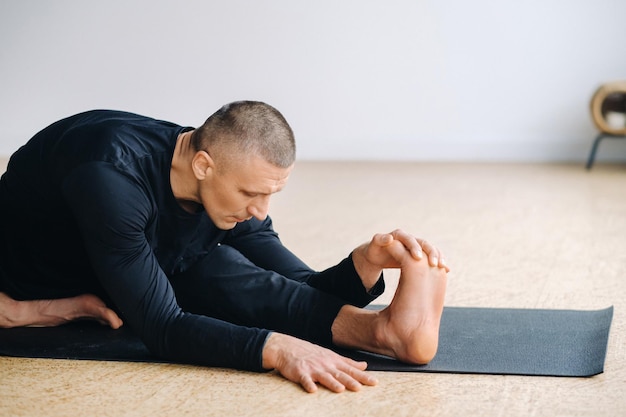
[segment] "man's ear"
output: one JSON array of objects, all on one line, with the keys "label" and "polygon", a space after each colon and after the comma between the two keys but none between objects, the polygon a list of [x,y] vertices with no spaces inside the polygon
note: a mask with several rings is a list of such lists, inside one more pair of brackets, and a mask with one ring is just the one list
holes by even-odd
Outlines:
[{"label": "man's ear", "polygon": [[197,151],[193,157],[192,162],[192,168],[195,178],[200,181],[204,180],[214,172],[215,166],[214,161],[209,154],[205,151]]}]

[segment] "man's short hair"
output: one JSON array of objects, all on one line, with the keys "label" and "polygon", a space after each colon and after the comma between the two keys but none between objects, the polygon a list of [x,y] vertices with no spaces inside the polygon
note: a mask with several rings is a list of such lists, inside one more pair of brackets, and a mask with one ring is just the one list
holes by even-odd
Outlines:
[{"label": "man's short hair", "polygon": [[225,105],[208,118],[203,125],[192,132],[191,145],[195,151],[206,151],[213,156],[224,157],[232,160],[250,156],[258,156],[277,167],[286,168],[294,164],[296,151],[293,131],[281,113],[273,107],[263,102],[251,101],[239,101]]}]

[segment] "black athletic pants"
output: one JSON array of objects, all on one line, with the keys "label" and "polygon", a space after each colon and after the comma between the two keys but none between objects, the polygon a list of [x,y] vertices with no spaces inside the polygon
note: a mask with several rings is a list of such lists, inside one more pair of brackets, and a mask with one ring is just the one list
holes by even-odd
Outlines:
[{"label": "black athletic pants", "polygon": [[353,294],[331,294],[314,287],[315,283],[306,282],[304,277],[285,277],[274,272],[259,268],[232,247],[225,245],[220,245],[193,268],[171,279],[178,303],[185,311],[217,318],[237,325],[262,328],[288,334],[329,347],[332,343],[331,326],[341,308],[346,304],[352,304],[361,307],[374,300],[384,289],[383,279],[368,293],[362,285],[354,269],[351,258],[347,258],[338,265],[339,270],[337,275],[346,281],[343,287],[352,290]]}]

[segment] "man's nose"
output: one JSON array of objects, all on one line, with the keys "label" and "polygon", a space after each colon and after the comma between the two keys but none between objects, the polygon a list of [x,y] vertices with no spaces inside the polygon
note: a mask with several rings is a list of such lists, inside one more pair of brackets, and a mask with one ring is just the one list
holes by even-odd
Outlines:
[{"label": "man's nose", "polygon": [[249,214],[261,221],[265,220],[268,214],[269,208],[269,196],[264,196],[253,202],[248,208]]}]

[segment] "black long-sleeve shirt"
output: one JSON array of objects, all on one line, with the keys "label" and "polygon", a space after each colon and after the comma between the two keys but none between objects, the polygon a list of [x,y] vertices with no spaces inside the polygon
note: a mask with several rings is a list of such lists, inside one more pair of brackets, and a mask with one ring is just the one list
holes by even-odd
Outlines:
[{"label": "black long-sleeve shirt", "polygon": [[29,299],[70,296],[90,291],[97,293],[103,289],[125,320],[155,354],[169,359],[199,364],[253,370],[261,370],[261,354],[268,330],[238,326],[208,317],[183,312],[177,304],[168,277],[187,270],[222,242],[227,242],[261,267],[299,278],[321,289],[350,296],[354,280],[344,278],[356,274],[350,257],[334,267],[319,273],[311,270],[281,244],[268,216],[265,221],[249,220],[228,231],[219,230],[204,212],[191,214],[181,208],[171,190],[169,171],[178,134],[191,129],[170,123],[119,111],[98,110],[79,114],[54,123],[36,135],[11,157],[7,170],[0,180],[0,272],[4,279],[4,289],[16,298]]}]

